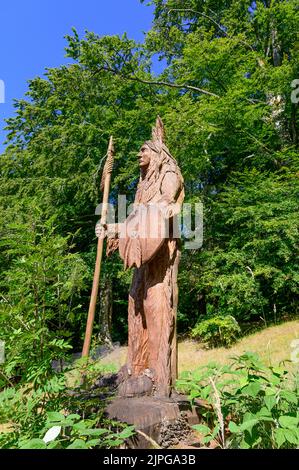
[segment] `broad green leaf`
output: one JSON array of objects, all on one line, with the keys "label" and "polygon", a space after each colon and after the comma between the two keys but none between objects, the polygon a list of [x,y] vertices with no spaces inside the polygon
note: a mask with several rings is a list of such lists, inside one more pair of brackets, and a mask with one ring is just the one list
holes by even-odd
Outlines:
[{"label": "broad green leaf", "polygon": [[189,396],[190,400],[194,400],[194,399],[199,397],[201,396],[200,389],[198,390],[193,389],[193,391],[192,389]]},{"label": "broad green leaf", "polygon": [[196,424],[198,425],[194,425],[191,427],[201,433],[206,434],[210,434],[211,432],[210,428],[208,426],[201,424]]},{"label": "broad green leaf", "polygon": [[135,430],[135,427],[133,426],[129,426],[126,428],[118,434],[118,438],[122,438],[123,439],[130,437],[134,434]]},{"label": "broad green leaf", "polygon": [[240,444],[240,448],[243,449],[249,449],[251,446],[244,440],[246,439],[243,439]]},{"label": "broad green leaf", "polygon": [[65,420],[61,422],[61,425],[64,427],[73,427],[75,423],[74,422],[72,419],[66,418]]},{"label": "broad green leaf", "polygon": [[287,441],[292,444],[299,445],[299,442],[296,430],[293,431],[292,429],[284,429],[284,433]]},{"label": "broad green leaf", "polygon": [[253,426],[259,422],[259,419],[254,418],[256,419],[251,419],[242,423],[240,426],[240,430],[243,431],[247,430],[250,431],[252,430]]},{"label": "broad green leaf", "polygon": [[237,424],[232,421],[229,422],[229,427],[228,425],[230,432],[235,433],[236,433],[240,432],[240,428]]},{"label": "broad green leaf", "polygon": [[51,422],[61,422],[65,420],[65,416],[62,414],[58,412],[48,412],[47,415],[48,421]]},{"label": "broad green leaf", "polygon": [[298,421],[299,421],[297,417],[287,416],[289,415],[283,415],[285,416],[280,416],[278,420],[280,425],[284,428],[289,428],[289,429],[298,427]]},{"label": "broad green leaf", "polygon": [[89,448],[97,446],[99,446],[101,442],[99,439],[90,439],[92,440],[88,440],[86,443],[86,446]]},{"label": "broad green leaf", "polygon": [[77,414],[70,414],[69,416],[68,414],[66,418],[72,420],[76,421],[77,420],[81,420],[81,416]]},{"label": "broad green leaf", "polygon": [[269,411],[273,410],[272,409],[276,404],[276,399],[275,395],[268,395],[264,397],[264,401],[266,406]]},{"label": "broad green leaf", "polygon": [[20,448],[23,449],[46,449],[46,445],[44,441],[41,439],[39,439],[35,438],[37,439],[32,439],[25,442],[24,442]]},{"label": "broad green leaf", "polygon": [[278,448],[279,448],[283,445],[286,440],[285,431],[284,429],[279,428],[274,430],[275,441],[276,441]]},{"label": "broad green leaf", "polygon": [[289,391],[285,390],[282,390],[280,393],[280,397],[283,398],[290,403],[298,404],[298,397],[296,393],[294,392]]},{"label": "broad green leaf", "polygon": [[272,387],[266,387],[265,390],[265,395],[267,396],[276,395],[276,389]]},{"label": "broad green leaf", "polygon": [[105,444],[106,444],[110,447],[117,447],[123,444],[123,439],[107,439],[109,440],[105,440]]},{"label": "broad green leaf", "polygon": [[261,384],[257,382],[252,382],[247,386],[243,388],[243,393],[244,393],[250,396],[255,397],[257,396],[261,389]]},{"label": "broad green leaf", "polygon": [[66,448],[69,449],[87,449],[87,447],[86,442],[80,439],[75,439],[75,441]]},{"label": "broad green leaf", "polygon": [[79,422],[74,424],[73,427],[74,430],[78,430],[79,431],[87,429],[87,423],[83,420]]},{"label": "broad green leaf", "polygon": [[271,418],[272,420],[272,415],[270,410],[268,408],[264,407],[263,407],[256,413],[256,417],[260,418],[258,419]]}]

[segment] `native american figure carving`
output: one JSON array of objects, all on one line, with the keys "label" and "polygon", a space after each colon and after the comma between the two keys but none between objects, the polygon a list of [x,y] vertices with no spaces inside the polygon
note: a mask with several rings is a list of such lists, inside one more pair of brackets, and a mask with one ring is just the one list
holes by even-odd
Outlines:
[{"label": "native american figure carving", "polygon": [[[177,163],[170,153],[164,142],[164,131],[162,121],[158,118],[150,141],[146,141],[142,146],[138,156],[141,173],[134,204],[134,209],[124,223],[105,227],[108,238],[107,249],[108,254],[118,248],[126,269],[134,267],[133,279],[129,294],[128,315],[128,355],[124,382],[121,386],[123,395],[154,394],[161,397],[169,397],[177,376],[177,358],[176,317],[178,297],[177,277],[180,254],[180,241],[176,232],[176,217],[179,213],[184,197],[183,179]],[[100,226],[96,231],[98,237],[100,233]],[[149,386],[150,380],[154,387]]]}]

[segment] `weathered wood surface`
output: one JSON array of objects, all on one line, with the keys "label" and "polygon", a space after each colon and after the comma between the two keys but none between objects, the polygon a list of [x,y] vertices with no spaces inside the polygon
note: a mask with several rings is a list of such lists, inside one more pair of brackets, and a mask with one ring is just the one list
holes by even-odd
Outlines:
[{"label": "weathered wood surface", "polygon": [[[177,163],[164,143],[164,129],[162,120],[158,117],[151,139],[143,144],[138,155],[140,170],[140,178],[135,198],[133,212],[123,223],[113,224],[107,228],[108,244],[108,254],[118,246],[125,268],[134,268],[133,279],[129,294],[128,311],[128,348],[127,371],[130,377],[137,379],[149,370],[152,374],[153,386],[151,390],[152,395],[159,397],[170,397],[177,375],[177,353],[176,322],[178,297],[177,278],[180,255],[180,241],[175,229],[178,225],[176,218],[180,211],[184,198],[184,181]],[[127,387],[128,396],[141,394],[142,380],[135,384],[138,393],[134,393],[132,381],[121,387],[123,396]],[[149,384],[145,379],[143,394],[148,394]],[[112,227],[116,230],[115,238],[109,236]]]},{"label": "weathered wood surface", "polygon": [[177,444],[188,437],[192,433],[191,426],[200,422],[200,409],[205,406],[204,402],[198,401],[196,405],[192,407],[185,396],[179,396],[175,399],[167,398],[160,399],[150,396],[129,398],[125,397],[117,397],[110,403],[106,409],[106,413],[109,418],[130,424],[150,438],[149,440],[137,433],[136,437],[133,438],[128,441],[128,446],[132,448],[152,448],[151,439],[155,441],[160,447],[165,448]]}]

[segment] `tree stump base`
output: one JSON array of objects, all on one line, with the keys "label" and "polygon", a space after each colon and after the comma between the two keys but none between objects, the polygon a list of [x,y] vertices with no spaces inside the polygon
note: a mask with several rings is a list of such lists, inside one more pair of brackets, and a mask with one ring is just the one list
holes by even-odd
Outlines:
[{"label": "tree stump base", "polygon": [[200,422],[200,408],[205,407],[205,403],[197,400],[194,406],[192,406],[186,396],[178,395],[173,398],[158,398],[150,396],[134,397],[117,397],[110,403],[106,409],[106,414],[108,418],[134,425],[137,432],[135,436],[127,441],[128,448],[147,449],[156,447],[165,448],[177,445],[192,435],[192,430],[191,426]]}]

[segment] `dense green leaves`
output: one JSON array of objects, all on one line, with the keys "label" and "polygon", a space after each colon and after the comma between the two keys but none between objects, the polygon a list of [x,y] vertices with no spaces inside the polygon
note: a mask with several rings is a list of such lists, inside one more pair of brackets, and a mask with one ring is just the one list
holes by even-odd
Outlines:
[{"label": "dense green leaves", "polygon": [[[117,194],[126,194],[129,201],[133,199],[139,174],[136,156],[140,144],[148,138],[157,114],[162,116],[167,132],[167,144],[178,161],[185,180],[187,202],[202,202],[204,207],[204,241],[201,250],[184,250],[179,274],[180,296],[178,319],[179,332],[185,332],[203,320],[210,322],[212,318],[233,317],[241,327],[253,321],[267,324],[297,314],[298,306],[298,104],[291,102],[291,82],[299,76],[297,31],[299,19],[295,1],[250,1],[154,0],[154,22],[142,45],[125,36],[100,36],[90,31],[81,39],[76,31],[67,36],[66,52],[71,61],[70,65],[47,69],[45,76],[29,80],[27,98],[15,102],[16,114],[7,121],[8,145],[0,160],[1,195],[0,199],[2,239],[0,249],[1,283],[1,334],[7,342],[6,381],[26,372],[28,379],[38,382],[49,373],[51,360],[62,358],[70,346],[77,351],[81,349],[95,258],[94,215],[96,205],[100,202],[99,182],[109,136],[113,134],[116,147],[116,162],[112,180],[111,201],[117,204]],[[126,341],[127,294],[131,275],[122,271],[122,262],[115,256],[110,260],[105,260],[101,288],[109,285],[113,295],[112,334],[114,340]],[[158,78],[154,72],[156,54],[168,62]],[[95,334],[101,329],[96,323]]]},{"label": "dense green leaves", "polygon": [[237,338],[241,332],[240,328],[236,320],[232,316],[228,315],[223,317],[219,316],[215,316],[209,319],[203,321],[196,325],[191,332],[191,336],[204,342],[211,346],[218,346],[222,345],[227,346],[231,345]]},{"label": "dense green leaves", "polygon": [[[93,398],[89,393],[89,387],[94,379],[95,367],[91,364],[82,366],[79,362],[76,367],[63,373],[59,373],[49,380],[34,389],[31,384],[15,389],[10,387],[0,393],[0,425],[5,428],[0,431],[0,448],[38,449],[65,448],[75,449],[80,448],[110,448],[117,447],[127,439],[134,435],[134,427],[110,421],[103,416],[103,411],[106,401]],[[70,374],[79,374],[79,381],[84,370],[85,387],[72,389],[69,384]],[[97,378],[101,370],[97,366]]]},{"label": "dense green leaves", "polygon": [[274,368],[265,366],[255,354],[246,353],[234,359],[229,366],[222,366],[214,364],[207,365],[192,373],[185,373],[177,384],[184,392],[188,391],[192,402],[197,398],[206,398],[207,405],[201,411],[203,418],[203,423],[194,427],[202,436],[202,443],[208,443],[212,441],[221,448],[292,448],[298,446],[299,439],[298,428],[298,375],[293,376],[285,370],[278,371]]}]

